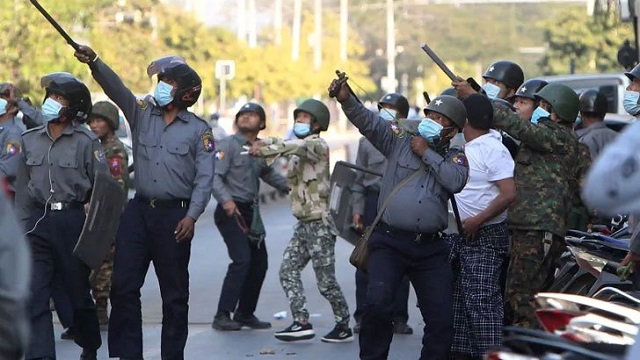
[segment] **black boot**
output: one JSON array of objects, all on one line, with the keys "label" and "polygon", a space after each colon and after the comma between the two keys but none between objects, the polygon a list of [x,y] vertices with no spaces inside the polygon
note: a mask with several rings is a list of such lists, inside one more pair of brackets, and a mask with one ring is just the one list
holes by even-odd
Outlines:
[{"label": "black boot", "polygon": [[225,331],[236,331],[241,330],[242,325],[235,321],[231,320],[229,313],[223,312],[219,312],[214,318],[212,325],[213,328],[218,330]]},{"label": "black boot", "polygon": [[97,352],[98,351],[94,350],[83,349],[82,353],[80,357],[80,360],[97,360]]},{"label": "black boot", "polygon": [[271,323],[269,322],[260,321],[254,314],[248,316],[237,312],[234,315],[233,320],[236,322],[253,329],[266,329],[271,328]]}]

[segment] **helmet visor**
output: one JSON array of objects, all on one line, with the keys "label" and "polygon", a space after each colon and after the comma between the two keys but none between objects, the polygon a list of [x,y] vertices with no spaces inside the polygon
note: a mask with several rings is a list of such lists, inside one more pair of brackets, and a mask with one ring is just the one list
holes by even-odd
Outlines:
[{"label": "helmet visor", "polygon": [[178,65],[183,64],[187,64],[185,60],[181,57],[176,55],[172,55],[157,59],[151,62],[147,69],[147,74],[150,78],[151,76],[161,74],[170,69]]}]

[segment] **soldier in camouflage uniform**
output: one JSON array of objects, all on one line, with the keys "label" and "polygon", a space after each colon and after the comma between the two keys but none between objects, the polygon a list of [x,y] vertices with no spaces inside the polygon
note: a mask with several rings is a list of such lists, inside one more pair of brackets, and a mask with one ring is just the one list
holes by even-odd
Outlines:
[{"label": "soldier in camouflage uniform", "polygon": [[580,152],[578,140],[571,127],[578,113],[578,97],[572,89],[564,85],[553,83],[543,88],[534,95],[540,103],[533,115],[538,119],[537,124],[523,121],[512,111],[495,105],[494,125],[518,139],[522,142],[516,161],[515,180],[518,193],[515,202],[509,207],[508,224],[511,231],[511,259],[507,279],[505,300],[509,313],[506,317],[511,323],[533,328],[537,323],[534,313],[533,295],[544,288],[553,275],[554,264],[564,248],[564,238],[567,228],[567,220],[574,193],[573,184],[581,184],[579,162]]},{"label": "soldier in camouflage uniform", "polygon": [[[129,186],[128,157],[125,146],[118,138],[115,134],[119,126],[119,115],[117,107],[109,102],[105,101],[94,103],[89,122],[91,129],[99,138],[101,142],[101,146],[108,164],[111,175],[120,185],[124,190],[126,196]],[[92,273],[91,277],[93,281],[93,296],[96,302],[97,315],[100,323],[101,329],[105,330],[108,325],[107,306],[107,302],[109,298],[111,286],[111,278],[113,270],[113,259],[115,246],[112,246],[105,261],[97,272]]]},{"label": "soldier in camouflage uniform", "polygon": [[289,157],[288,178],[291,189],[291,201],[292,211],[298,222],[295,226],[294,234],[285,251],[279,274],[281,284],[289,301],[294,321],[291,326],[275,334],[276,338],[283,341],[294,341],[314,338],[315,333],[310,322],[300,273],[311,260],[316,275],[317,285],[321,293],[331,303],[336,323],[335,328],[320,340],[327,342],[344,342],[353,341],[353,334],[348,324],[350,316],[347,303],[335,277],[335,257],[334,250],[337,233],[328,211],[328,201],[330,189],[329,166],[329,148],[325,140],[319,137],[319,132],[327,130],[330,116],[328,109],[322,102],[311,99],[302,103],[294,112],[295,121],[293,131],[298,139],[289,141],[270,138],[261,143],[255,143],[250,150],[251,155],[267,157],[271,161],[281,155]]}]

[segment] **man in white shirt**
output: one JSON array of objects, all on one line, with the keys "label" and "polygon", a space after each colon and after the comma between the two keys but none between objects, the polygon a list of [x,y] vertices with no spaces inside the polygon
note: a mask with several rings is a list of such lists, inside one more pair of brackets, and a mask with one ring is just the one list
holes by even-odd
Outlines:
[{"label": "man in white shirt", "polygon": [[450,259],[455,276],[454,295],[454,339],[451,350],[451,356],[463,358],[481,358],[491,346],[501,345],[504,312],[501,285],[501,274],[505,265],[508,264],[509,234],[505,221],[507,217],[507,209],[516,196],[514,177],[514,162],[508,150],[502,143],[500,134],[492,128],[493,108],[489,99],[481,95],[475,93],[464,100],[468,116],[463,132],[466,142],[465,153],[469,163],[469,179],[464,189],[455,196],[462,223],[463,234],[451,234],[447,236],[452,248]]}]

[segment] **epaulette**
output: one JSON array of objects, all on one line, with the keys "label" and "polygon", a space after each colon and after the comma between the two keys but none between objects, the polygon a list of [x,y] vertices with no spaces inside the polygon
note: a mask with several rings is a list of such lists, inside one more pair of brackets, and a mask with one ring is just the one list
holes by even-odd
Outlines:
[{"label": "epaulette", "polygon": [[24,131],[21,135],[21,136],[25,136],[25,135],[36,131],[41,130],[45,127],[46,124],[43,124]]},{"label": "epaulette", "polygon": [[73,130],[76,132],[81,133],[85,135],[91,139],[92,141],[98,139],[96,135],[90,130],[85,127],[84,124],[82,124],[80,125],[74,126]]}]

